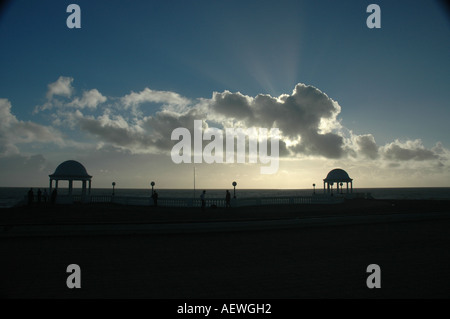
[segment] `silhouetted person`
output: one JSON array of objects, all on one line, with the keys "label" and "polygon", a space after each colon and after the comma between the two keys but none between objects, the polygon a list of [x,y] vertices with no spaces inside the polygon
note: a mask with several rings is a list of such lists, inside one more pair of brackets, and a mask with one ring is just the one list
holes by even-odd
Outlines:
[{"label": "silhouetted person", "polygon": [[55,204],[57,195],[57,191],[56,188],[52,191],[51,196],[51,204]]},{"label": "silhouetted person", "polygon": [[229,191],[227,189],[226,191],[226,208],[232,207],[231,206],[231,202],[230,204],[231,199],[231,195]]},{"label": "silhouetted person", "polygon": [[27,194],[28,200],[28,205],[32,205],[32,204],[34,200],[34,195],[33,190],[31,187]]},{"label": "silhouetted person", "polygon": [[48,194],[45,188],[43,194],[43,199],[44,203],[46,203],[48,198]]},{"label": "silhouetted person", "polygon": [[39,189],[38,188],[37,195],[37,201],[39,205],[41,202],[42,195],[42,191]]},{"label": "silhouetted person", "polygon": [[157,206],[158,194],[155,190],[152,196],[152,197],[154,204],[155,208]]},{"label": "silhouetted person", "polygon": [[204,210],[205,210],[206,204],[205,196],[207,195],[205,195],[206,193],[205,189],[200,196],[201,200],[201,209]]}]

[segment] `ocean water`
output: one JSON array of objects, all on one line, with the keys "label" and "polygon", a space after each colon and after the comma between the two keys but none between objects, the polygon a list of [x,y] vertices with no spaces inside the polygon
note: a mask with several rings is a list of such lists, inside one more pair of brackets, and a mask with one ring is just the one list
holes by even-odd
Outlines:
[{"label": "ocean water", "polygon": [[[375,199],[422,199],[445,200],[450,200],[450,186],[443,188],[354,188],[354,193],[370,193]],[[308,196],[313,193],[313,189],[236,189],[236,197],[241,198],[267,197],[288,196]],[[29,189],[17,187],[0,187],[0,208],[12,207],[24,199]],[[198,198],[203,190],[197,189],[195,192],[191,189],[156,189],[160,198],[166,197],[179,198]],[[151,196],[151,189],[115,189],[115,195],[120,196],[145,197]],[[222,189],[206,189],[206,195],[210,198],[224,198],[226,190]],[[112,195],[112,189],[110,188],[93,188],[90,195]],[[58,190],[60,194],[65,194],[69,191],[63,188]],[[323,189],[316,187],[316,194],[323,194]],[[81,194],[81,189],[74,189],[74,194]],[[38,188],[33,188],[35,196]],[[233,189],[230,188],[231,195],[233,196]]]}]

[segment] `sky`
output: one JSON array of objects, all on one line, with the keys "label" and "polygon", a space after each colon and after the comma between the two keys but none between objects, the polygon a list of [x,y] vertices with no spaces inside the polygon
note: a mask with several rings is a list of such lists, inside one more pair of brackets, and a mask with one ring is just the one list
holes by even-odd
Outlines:
[{"label": "sky", "polygon": [[[204,130],[215,128],[225,134],[226,128],[277,128],[279,132],[279,164],[275,174],[261,174],[261,156],[257,162],[195,163],[197,188],[230,188],[233,180],[242,188],[310,188],[313,183],[320,187],[328,172],[335,168],[343,168],[354,180],[354,187],[450,187],[450,104],[448,100],[450,68],[450,24],[448,12],[441,1],[300,1],[225,0],[221,1],[98,1],[37,1],[8,1],[0,13],[0,186],[40,187],[48,185],[48,176],[64,160],[78,160],[93,177],[92,187],[109,187],[114,180],[117,188],[148,188],[152,180],[160,188],[192,188],[194,163],[175,163],[170,153],[179,141],[171,138],[175,128],[185,128],[194,136],[194,120],[200,120]],[[68,28],[66,21],[71,13],[65,11],[72,2],[80,7],[81,28]],[[366,21],[371,13],[366,10],[372,2],[380,7],[381,28],[368,28]],[[202,149],[211,142],[204,140]]]}]

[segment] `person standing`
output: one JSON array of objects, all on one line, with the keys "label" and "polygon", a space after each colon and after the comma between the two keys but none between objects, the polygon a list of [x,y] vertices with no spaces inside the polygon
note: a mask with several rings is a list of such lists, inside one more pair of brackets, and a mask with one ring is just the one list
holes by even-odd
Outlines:
[{"label": "person standing", "polygon": [[205,198],[206,194],[206,190],[203,190],[202,194],[200,195],[201,201],[201,209],[204,210],[205,210],[206,204],[206,200]]},{"label": "person standing", "polygon": [[154,191],[152,197],[154,204],[155,208],[157,206],[158,194],[156,191]]},{"label": "person standing", "polygon": [[227,189],[226,191],[226,208],[232,207],[231,206],[231,202],[230,204],[231,199],[231,195],[229,191]]}]

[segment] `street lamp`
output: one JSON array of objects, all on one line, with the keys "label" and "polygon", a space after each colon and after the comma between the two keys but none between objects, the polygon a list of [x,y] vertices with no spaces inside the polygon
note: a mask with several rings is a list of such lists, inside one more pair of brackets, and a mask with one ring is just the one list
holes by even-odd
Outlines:
[{"label": "street lamp", "polygon": [[235,191],[235,189],[237,184],[234,180],[232,184],[232,185],[234,188],[234,197],[232,198],[236,198]]},{"label": "street lamp", "polygon": [[116,183],[114,182],[112,182],[113,190],[112,194],[114,197],[115,193],[115,187]]},{"label": "street lamp", "polygon": [[344,182],[340,182],[341,191],[341,195],[343,193],[342,189],[343,183]]},{"label": "street lamp", "polygon": [[150,184],[152,188],[152,196],[154,192],[153,189],[153,188],[155,184],[155,183],[153,180]]},{"label": "street lamp", "polygon": [[313,185],[313,194],[315,194],[315,188],[316,184],[315,183],[311,184]]}]

